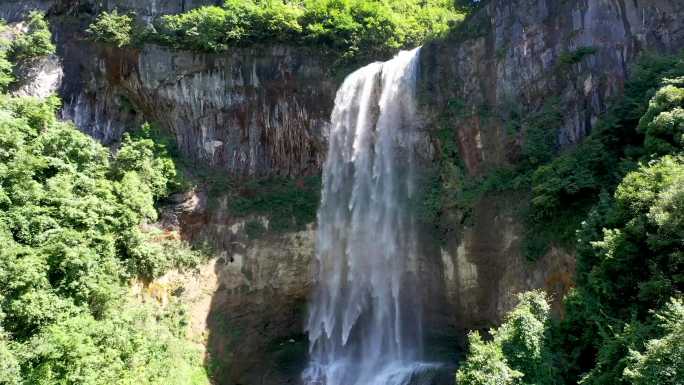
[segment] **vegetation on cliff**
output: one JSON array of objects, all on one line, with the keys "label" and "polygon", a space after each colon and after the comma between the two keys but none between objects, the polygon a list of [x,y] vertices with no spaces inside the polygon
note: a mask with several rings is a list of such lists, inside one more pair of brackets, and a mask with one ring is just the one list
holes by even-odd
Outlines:
[{"label": "vegetation on cliff", "polygon": [[25,21],[25,31],[18,34],[13,40],[11,46],[10,57],[15,61],[19,61],[23,62],[55,53],[56,48],[52,41],[52,35],[49,29],[49,25],[43,13],[38,11],[31,11],[28,15]]},{"label": "vegetation on cliff", "polygon": [[[0,38],[0,92],[4,92],[9,84],[14,80],[14,77],[12,71],[13,66],[11,62],[8,58],[11,46],[11,42],[3,38]],[[0,20],[0,34],[2,34],[7,28],[4,21]]]},{"label": "vegetation on cliff", "polygon": [[[0,99],[0,283],[0,385],[34,384],[208,384],[200,350],[185,339],[186,323],[182,304],[172,301],[171,305],[145,304],[131,294],[128,285],[130,280],[149,280],[172,268],[188,268],[197,264],[202,256],[178,240],[148,229],[157,216],[154,203],[174,189],[175,167],[164,147],[146,138],[125,138],[115,154],[68,123],[58,121],[55,113],[61,102],[55,97],[40,99],[15,97],[2,93]],[[38,32],[39,38],[28,36],[36,31],[45,31],[34,13],[36,27],[15,44],[16,58],[27,58],[53,49],[35,40],[51,39]],[[0,52],[0,64],[7,54],[3,48]]]},{"label": "vegetation on cliff", "polygon": [[[529,299],[539,295],[526,294],[501,328],[492,331],[493,341],[484,342],[476,335],[470,336],[471,352],[457,375],[462,384],[589,384],[593,385],[638,384],[681,384],[684,377],[684,307],[681,300],[684,287],[684,85],[684,57],[679,57],[645,58],[635,70],[622,101],[615,105],[588,139],[576,148],[532,170],[531,226],[548,226],[569,207],[585,214],[581,223],[574,224],[577,259],[576,288],[564,299],[565,315],[561,321],[552,321],[530,310]],[[503,335],[509,335],[510,330],[530,334],[511,345]],[[485,367],[477,365],[485,355],[490,359]]]},{"label": "vegetation on cliff", "polygon": [[131,15],[123,14],[120,15],[116,9],[110,13],[106,12],[101,13],[86,31],[89,34],[96,40],[105,43],[114,45],[120,48],[131,44],[133,40],[134,24],[134,19]]},{"label": "vegetation on cliff", "polygon": [[[14,31],[10,34],[15,35],[11,41],[0,36],[0,92],[4,92],[15,81],[15,64],[19,66],[27,65],[34,60],[54,53],[56,48],[52,41],[52,35],[49,29],[49,25],[43,13],[36,11],[32,11],[28,15],[26,20],[23,25],[23,31]],[[4,20],[0,19],[0,34],[6,34],[8,31]]]},{"label": "vegetation on cliff", "polygon": [[0,283],[0,354],[4,358],[0,367],[0,384],[48,384],[201,383],[203,371],[201,354],[184,341],[183,319],[156,305],[142,305],[127,293],[127,281],[135,277],[152,278],[172,267],[193,266],[200,256],[177,241],[158,242],[155,233],[142,230],[141,225],[157,218],[153,202],[163,196],[173,176],[173,167],[149,140],[125,140],[116,156],[68,123],[57,122],[55,116],[58,99],[39,100],[2,95],[0,100]]},{"label": "vegetation on cliff", "polygon": [[198,8],[181,14],[163,16],[154,26],[143,31],[135,31],[133,18],[128,15],[120,15],[115,12],[101,14],[88,30],[95,40],[120,46],[135,43],[150,41],[176,48],[212,52],[219,52],[234,47],[247,46],[262,43],[307,46],[322,48],[339,56],[338,63],[345,64],[376,60],[389,56],[399,49],[418,46],[427,39],[443,35],[456,23],[464,18],[463,8],[455,6],[451,0],[405,0],[395,1],[359,0],[309,0],[302,2],[295,2],[279,0],[226,0],[222,6],[210,6]]}]

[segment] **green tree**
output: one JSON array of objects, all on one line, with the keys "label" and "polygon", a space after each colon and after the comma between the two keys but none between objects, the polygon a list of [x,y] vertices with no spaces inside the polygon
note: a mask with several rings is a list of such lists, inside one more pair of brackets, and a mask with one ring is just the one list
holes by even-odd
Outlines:
[{"label": "green tree", "polygon": [[134,20],[131,15],[123,14],[120,15],[116,9],[110,13],[105,11],[98,15],[95,21],[89,27],[86,31],[95,41],[111,44],[120,47],[128,46],[133,42],[134,24]]},{"label": "green tree", "polygon": [[547,334],[550,327],[550,308],[545,294],[540,291],[532,291],[518,295],[519,304],[507,314],[503,323],[499,328],[491,330],[492,340],[484,343],[478,333],[470,333],[469,338],[469,352],[465,362],[457,372],[457,384],[462,385],[535,384],[552,383],[556,374],[553,370],[547,345]]},{"label": "green tree", "polygon": [[11,348],[9,342],[1,328],[0,330],[0,385],[19,385],[22,383],[19,362]]},{"label": "green tree", "polygon": [[[581,375],[583,384],[628,384],[623,372],[628,362],[629,350],[640,349],[646,340],[654,337],[654,322],[650,309],[661,309],[683,285],[684,254],[681,249],[683,210],[677,205],[683,193],[684,160],[680,157],[666,156],[659,160],[642,166],[625,177],[612,198],[605,196],[589,216],[578,235],[577,292],[566,300],[567,315],[560,328],[560,345],[564,355],[563,361],[567,366],[567,381],[571,382]],[[595,356],[595,361],[586,359]]]},{"label": "green tree", "polygon": [[504,322],[494,335],[496,343],[500,344],[503,353],[512,368],[524,374],[523,383],[530,384],[548,383],[548,379],[553,377],[553,369],[548,360],[549,356],[547,350],[547,334],[550,327],[550,308],[545,294],[539,290],[520,294],[518,306],[506,315]]},{"label": "green tree", "polygon": [[[8,57],[10,53],[11,48],[11,44],[8,40],[0,38],[0,93],[6,90],[7,87],[14,79],[12,70],[13,66]],[[0,18],[0,34],[4,32],[6,28],[6,26]]]},{"label": "green tree", "polygon": [[120,148],[113,163],[113,167],[116,177],[121,178],[128,172],[134,172],[138,174],[144,185],[150,186],[153,197],[157,198],[168,195],[170,186],[168,185],[176,179],[176,171],[174,163],[168,156],[158,156],[160,152],[166,155],[165,149],[160,150],[152,139],[143,138],[141,139],[132,139],[130,135],[124,134]]},{"label": "green tree", "polygon": [[[277,0],[226,0],[222,6],[207,6],[194,9],[180,14],[163,16],[146,39],[177,48],[216,52],[236,47],[262,43],[315,46],[335,55],[339,65],[375,60],[389,56],[401,48],[414,47],[433,37],[444,35],[453,25],[463,19],[465,13],[448,0],[400,0],[389,2],[369,0],[307,0],[300,2]],[[100,29],[96,22],[90,29],[94,32]],[[106,36],[107,32],[96,35]],[[116,24],[112,20],[107,25]],[[101,19],[109,20],[110,16]]]},{"label": "green tree", "polygon": [[647,153],[652,156],[660,156],[684,150],[684,88],[680,87],[684,82],[684,78],[679,78],[674,80],[668,80],[665,86],[659,90],[649,104],[649,108],[639,122],[639,130],[646,135],[644,146]]},{"label": "green tree", "polygon": [[466,360],[462,363],[456,375],[456,382],[460,385],[510,385],[521,384],[520,380],[523,374],[511,368],[508,364],[500,346],[494,342],[485,343],[477,332],[471,332],[468,336],[469,352]]},{"label": "green tree", "polygon": [[175,167],[163,148],[149,139],[127,137],[116,155],[68,123],[58,122],[54,115],[60,103],[55,99],[15,98],[3,95],[0,100],[0,245],[0,346],[0,384],[160,384],[207,384],[200,353],[185,340],[180,323],[187,322],[181,317],[167,317],[167,308],[142,305],[128,296],[127,281],[131,278],[151,279],[173,268],[188,268],[196,265],[202,256],[175,239],[156,232],[143,230],[142,224],[156,220],[155,201],[169,192],[169,179],[175,176]]},{"label": "green tree", "polygon": [[681,385],[684,377],[684,302],[680,299],[672,299],[664,309],[656,315],[657,321],[663,332],[661,337],[652,339],[646,342],[646,350],[642,353],[634,350],[630,351],[630,362],[625,371],[625,376],[635,385]]},{"label": "green tree", "polygon": [[16,37],[12,44],[12,50],[11,57],[15,60],[24,61],[49,55],[54,53],[56,48],[52,41],[52,35],[49,28],[49,25],[43,13],[38,11],[31,11],[26,20],[26,32]]}]

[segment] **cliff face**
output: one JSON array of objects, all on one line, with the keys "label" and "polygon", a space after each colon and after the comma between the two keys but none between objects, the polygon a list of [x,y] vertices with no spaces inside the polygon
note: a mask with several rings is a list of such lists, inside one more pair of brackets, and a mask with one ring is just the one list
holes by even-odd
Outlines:
[{"label": "cliff face", "polygon": [[126,129],[133,129],[146,121],[158,124],[177,139],[181,152],[190,159],[203,165],[239,175],[304,175],[319,172],[325,145],[323,136],[334,99],[336,84],[328,74],[328,62],[316,51],[273,46],[238,49],[216,55],[173,51],[152,45],[139,49],[116,49],[88,43],[83,32],[89,18],[104,10],[117,9],[121,12],[134,12],[141,21],[148,22],[161,15],[180,12],[200,6],[221,3],[213,0],[140,1],[44,0],[21,1],[9,0],[0,6],[0,17],[10,21],[19,21],[29,10],[38,9],[47,12],[52,20],[53,31],[64,68],[65,79],[60,93],[64,100],[63,117],[74,121],[78,127],[106,144],[116,143]]},{"label": "cliff face", "polygon": [[[435,129],[446,129],[454,135],[466,172],[472,175],[483,174],[493,167],[516,163],[525,139],[524,132],[510,127],[522,116],[538,113],[551,104],[555,105],[561,116],[556,128],[558,146],[562,149],[578,143],[589,133],[612,99],[620,95],[631,65],[640,54],[645,52],[672,53],[684,48],[684,3],[677,0],[604,0],[565,1],[547,0],[495,0],[476,13],[453,38],[426,44],[421,53],[423,109]],[[572,254],[553,248],[546,257],[534,263],[526,261],[519,252],[524,229],[514,212],[521,197],[486,196],[473,207],[472,224],[461,226],[459,233],[441,252],[446,299],[455,311],[453,318],[458,326],[469,328],[483,327],[499,320],[514,304],[516,293],[533,288],[545,288],[558,301],[573,284],[574,259]],[[441,119],[455,105],[458,111],[447,120]]]},{"label": "cliff face", "polygon": [[[423,109],[434,130],[445,129],[455,137],[466,172],[472,175],[481,175],[495,167],[514,163],[519,160],[527,132],[519,127],[520,117],[536,114],[552,105],[560,112],[561,118],[554,127],[544,127],[556,133],[559,150],[575,145],[589,133],[612,99],[620,95],[632,64],[641,52],[675,53],[684,47],[684,3],[677,0],[589,0],[567,1],[545,0],[493,0],[474,14],[452,38],[427,44],[421,52],[421,76]],[[544,288],[556,298],[556,310],[561,311],[558,301],[573,285],[574,258],[571,253],[555,248],[537,263],[528,262],[521,254],[521,239],[525,229],[514,213],[523,197],[486,196],[473,206],[470,224],[461,226],[457,234],[441,251],[446,308],[455,310],[449,317],[458,326],[469,328],[485,327],[499,320],[514,304],[516,293],[533,288]]]},{"label": "cliff face", "polygon": [[68,86],[65,90],[64,116],[74,121],[79,128],[106,143],[116,142],[124,131],[148,121],[158,124],[176,139],[183,154],[199,164],[239,175],[257,175],[276,174],[296,176],[317,173],[323,160],[324,134],[334,98],[336,84],[325,76],[323,63],[312,54],[285,47],[262,47],[236,50],[218,55],[177,52],[151,45],[139,49],[117,49],[76,42],[65,44],[65,57],[70,58],[66,70]]},{"label": "cliff face", "polygon": [[631,64],[642,52],[673,53],[684,47],[684,3],[676,0],[587,0],[565,1],[543,0],[494,0],[474,15],[453,38],[427,44],[422,50],[421,61],[423,89],[426,111],[434,117],[444,112],[449,102],[458,102],[463,117],[451,127],[457,133],[462,157],[469,172],[475,174],[500,164],[516,162],[520,145],[525,140],[524,132],[511,132],[505,125],[519,115],[539,111],[544,105],[554,101],[562,111],[563,118],[556,130],[559,146],[566,147],[578,143],[588,134],[612,98],[620,94]]},{"label": "cliff face", "polygon": [[97,12],[116,9],[123,13],[134,12],[142,21],[150,21],[161,15],[178,13],[206,5],[219,5],[223,2],[219,0],[149,0],[145,1],[127,0],[4,0],[0,8],[0,17],[9,22],[21,20],[26,13],[32,10],[39,10],[56,14],[77,14]]},{"label": "cliff face", "polygon": [[5,0],[0,6],[0,17],[7,22],[16,22],[22,20],[27,13],[33,10],[47,11],[52,7],[57,4],[57,1],[45,0]]},{"label": "cliff face", "polygon": [[216,382],[220,384],[277,384],[296,383],[306,361],[307,342],[302,333],[308,295],[313,277],[308,270],[314,255],[314,230],[312,225],[298,231],[275,234],[263,233],[256,236],[246,229],[256,221],[267,229],[270,225],[265,217],[234,218],[229,214],[227,197],[209,197],[206,191],[175,195],[171,203],[162,209],[161,227],[178,230],[187,239],[196,244],[208,246],[216,252],[215,258],[199,271],[206,271],[203,286],[208,297],[193,316],[193,324],[200,323],[200,331],[207,346],[207,363]]}]

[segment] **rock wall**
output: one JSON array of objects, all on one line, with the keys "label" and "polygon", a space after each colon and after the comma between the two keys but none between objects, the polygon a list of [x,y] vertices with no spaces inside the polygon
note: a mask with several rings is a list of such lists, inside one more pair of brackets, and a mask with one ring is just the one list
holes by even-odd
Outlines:
[{"label": "rock wall", "polygon": [[[207,349],[207,365],[216,384],[280,384],[297,383],[306,362],[308,343],[303,333],[307,299],[312,283],[312,276],[309,269],[314,256],[314,226],[286,233],[268,233],[269,221],[263,217],[235,218],[229,214],[227,196],[208,196],[207,191],[199,191],[174,195],[168,205],[162,208],[159,225],[167,230],[178,231],[185,239],[214,251],[214,258],[198,271],[206,282],[198,283],[206,293],[202,295],[193,295],[191,284],[187,297],[205,298],[195,308],[192,324],[201,329]],[[250,223],[256,221],[267,230],[259,235],[251,234],[247,229]]]},{"label": "rock wall", "polygon": [[236,49],[220,54],[205,54],[171,50],[152,45],[137,49],[119,49],[97,45],[87,41],[84,31],[93,17],[102,10],[117,9],[121,12],[133,12],[144,22],[164,14],[176,13],[203,5],[221,3],[213,0],[138,1],[118,0],[99,1],[89,0],[38,0],[24,1],[8,0],[0,6],[0,17],[13,21],[19,20],[31,9],[41,9],[49,15],[64,68],[64,81],[60,93],[64,101],[63,117],[74,121],[78,127],[106,144],[115,144],[125,130],[133,130],[146,121],[158,124],[176,138],[181,152],[201,167],[209,167],[236,175],[307,175],[319,172],[325,145],[324,136],[338,83],[330,77],[328,60],[312,49],[271,46]]},{"label": "rock wall", "polygon": [[116,9],[120,12],[132,12],[141,20],[148,22],[161,15],[181,13],[201,6],[210,5],[219,5],[224,2],[221,0],[148,0],[144,1],[134,0],[106,0],[97,2],[92,0],[81,0],[81,2],[91,3],[99,10],[111,10]]},{"label": "rock wall", "polygon": [[563,311],[560,300],[574,285],[573,278],[575,266],[575,259],[573,253],[553,246],[546,256],[534,262],[529,261],[520,253],[524,230],[519,220],[519,200],[527,198],[520,196],[491,195],[483,198],[474,205],[472,216],[472,223],[461,228],[458,234],[439,249],[445,304],[442,309],[448,309],[442,321],[462,333],[472,329],[484,329],[498,324],[506,313],[516,305],[518,293],[537,288],[543,289],[551,296],[554,313],[562,316]]},{"label": "rock wall", "polygon": [[9,22],[19,21],[28,12],[32,10],[39,10],[52,14],[92,14],[105,10],[110,11],[115,9],[122,13],[134,13],[141,21],[148,22],[161,15],[178,13],[206,5],[220,5],[222,0],[147,0],[143,1],[131,0],[3,0],[0,10],[0,17]]},{"label": "rock wall", "polygon": [[524,114],[540,110],[545,103],[555,99],[562,110],[563,121],[556,130],[560,146],[565,147],[578,143],[588,134],[611,99],[620,94],[632,63],[643,52],[673,53],[684,47],[684,3],[678,0],[578,0],[568,1],[546,0],[493,0],[471,17],[450,39],[428,43],[422,50],[421,61],[423,91],[427,113],[435,117],[445,110],[449,101],[460,103],[464,118],[452,124],[453,131],[457,133],[461,152],[468,171],[474,174],[483,172],[494,166],[517,161],[520,144],[525,141],[524,132],[510,133],[506,126],[514,113]]},{"label": "rock wall", "polygon": [[[520,158],[521,146],[526,141],[525,130],[511,130],[511,122],[519,117],[539,112],[550,102],[556,103],[563,115],[558,127],[545,127],[556,131],[560,151],[577,144],[589,133],[612,99],[620,95],[635,59],[643,52],[674,53],[684,48],[684,2],[677,0],[493,0],[470,17],[458,32],[448,39],[429,43],[422,49],[420,81],[424,112],[435,130],[446,128],[455,138],[467,173],[480,176],[495,167],[515,163]],[[559,300],[573,285],[574,260],[572,253],[554,247],[547,256],[532,264],[521,255],[520,244],[524,230],[514,210],[528,197],[487,196],[475,204],[471,215],[472,223],[465,224],[440,252],[446,308],[455,311],[446,315],[456,328],[483,328],[498,322],[515,303],[515,293],[534,288],[544,288],[554,297],[556,310],[561,313]],[[445,111],[459,109],[445,120]]]},{"label": "rock wall", "polygon": [[284,47],[257,47],[213,55],[174,51],[149,44],[141,49],[117,49],[75,40],[64,45],[67,86],[64,91],[64,117],[73,120],[79,128],[106,143],[116,142],[124,131],[134,129],[144,121],[156,123],[175,137],[181,152],[199,166],[206,166],[235,175],[306,175],[318,173],[326,146],[324,137],[337,85],[326,75],[323,62],[310,52]]},{"label": "rock wall", "polygon": [[51,0],[3,0],[2,4],[0,4],[0,18],[9,23],[21,21],[27,13],[33,10],[40,10],[46,12],[57,3],[57,1]]},{"label": "rock wall", "polygon": [[[56,55],[52,54],[50,55],[19,63],[15,63],[13,69],[14,81],[9,90],[12,95],[23,97],[28,96],[45,98],[57,93],[60,89],[62,85],[63,75],[63,69],[61,63],[61,59]],[[0,34],[0,39],[7,41],[11,41],[15,39],[17,35],[25,33],[27,28],[25,23],[19,21],[10,23]],[[0,7],[0,13],[4,9]]]}]

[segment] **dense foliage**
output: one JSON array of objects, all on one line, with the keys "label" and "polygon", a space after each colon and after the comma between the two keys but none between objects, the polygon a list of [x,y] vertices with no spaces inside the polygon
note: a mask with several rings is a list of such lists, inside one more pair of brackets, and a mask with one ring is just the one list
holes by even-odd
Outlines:
[{"label": "dense foliage", "polygon": [[89,30],[95,39],[120,46],[130,43],[135,35],[140,36],[140,41],[152,41],[177,48],[213,52],[260,43],[314,46],[339,54],[341,63],[375,60],[388,56],[400,48],[415,47],[429,38],[442,35],[447,32],[451,25],[463,19],[463,11],[448,0],[402,0],[392,1],[370,0],[308,0],[301,2],[277,0],[226,0],[222,6],[210,6],[194,9],[181,14],[163,16],[152,29],[134,32],[132,17],[114,14],[101,14]]},{"label": "dense foliage", "polygon": [[[544,229],[552,229],[561,235],[566,246],[572,246],[575,240],[574,233],[602,191],[612,192],[628,170],[634,169],[638,161],[664,152],[653,152],[653,146],[658,137],[665,137],[653,125],[666,123],[651,123],[651,131],[647,132],[649,102],[665,79],[675,79],[684,74],[684,60],[677,57],[644,57],[633,70],[632,77],[626,86],[624,98],[613,105],[609,112],[604,115],[589,137],[575,149],[561,155],[533,170],[531,175],[532,197],[527,223],[531,234],[536,234],[535,241],[540,245],[532,257],[537,257],[545,253],[551,239],[559,239]],[[677,130],[676,122],[672,121],[665,130]],[[667,86],[660,94],[671,92]],[[676,138],[664,138],[675,144]],[[676,119],[676,108],[671,114]],[[657,110],[651,109],[650,114],[655,114]],[[661,103],[655,100],[650,103]],[[670,115],[666,114],[660,120]]]},{"label": "dense foliage", "polygon": [[656,314],[657,327],[661,328],[662,337],[647,341],[645,352],[641,352],[632,350],[624,374],[634,385],[671,385],[680,384],[684,378],[684,334],[684,303],[680,300],[676,300],[669,303],[662,312]]},{"label": "dense foliage", "polygon": [[101,13],[85,32],[92,36],[94,40],[114,45],[118,47],[123,47],[131,44],[134,27],[134,18],[130,15],[119,15],[117,9],[110,13],[106,12]]},{"label": "dense foliage", "polygon": [[[11,44],[7,39],[0,38],[0,92],[4,92],[9,84],[14,80],[12,69],[13,66],[8,57],[10,52]],[[2,20],[0,20],[0,35],[6,30],[6,26]]]},{"label": "dense foliage", "polygon": [[21,80],[23,76],[22,73],[28,69],[36,59],[42,58],[55,52],[56,48],[51,42],[52,36],[47,22],[43,13],[35,11],[29,13],[25,22],[21,24],[22,30],[16,29],[9,32],[4,20],[0,19],[0,33],[4,36],[11,36],[11,41],[4,37],[0,37],[0,93],[6,92],[14,83],[17,79]]},{"label": "dense foliage", "polygon": [[49,26],[44,14],[38,11],[31,11],[25,21],[25,32],[19,34],[13,39],[11,54],[12,59],[18,61],[25,61],[55,53],[56,48],[52,42],[52,35],[50,31]]},{"label": "dense foliage", "polygon": [[[526,206],[519,210],[525,225],[526,233],[523,239],[524,255],[531,260],[536,260],[546,254],[552,244],[569,249],[574,248],[577,230],[602,192],[612,193],[626,173],[634,169],[640,160],[649,160],[651,154],[664,154],[681,144],[680,124],[681,108],[676,108],[652,122],[645,116],[651,99],[662,84],[664,88],[652,102],[667,108],[680,98],[674,90],[679,83],[678,78],[684,75],[684,59],[674,56],[645,56],[631,70],[631,80],[626,84],[624,98],[612,101],[611,109],[602,116],[588,137],[577,146],[560,153],[555,129],[562,124],[563,113],[557,98],[550,97],[535,111],[523,113],[515,103],[505,103],[497,110],[482,108],[470,112],[464,100],[451,100],[441,117],[441,130],[437,135],[438,166],[429,181],[426,196],[422,198],[422,209],[431,224],[437,223],[435,230],[441,239],[449,239],[455,223],[465,223],[474,203],[485,194],[509,193],[514,192],[521,197],[530,196]],[[492,170],[483,176],[470,176],[466,174],[452,128],[454,121],[459,121],[476,114],[481,119],[501,119],[509,134],[524,139],[518,161],[513,165]],[[587,48],[581,51],[587,56],[593,51]],[[454,218],[455,213],[462,217]]]},{"label": "dense foliage", "polygon": [[[471,339],[472,349],[468,359],[458,374],[462,384],[507,383],[614,385],[629,384],[682,384],[684,368],[682,292],[684,288],[684,100],[684,58],[646,58],[635,70],[632,80],[627,86],[624,100],[616,104],[586,141],[576,149],[537,167],[532,174],[533,194],[531,211],[537,224],[547,225],[569,208],[583,213],[583,222],[575,235],[577,258],[576,287],[565,299],[566,314],[562,321],[548,324],[543,334],[529,335],[507,350],[496,330],[492,342],[484,343],[476,338]],[[521,372],[520,378],[511,377],[501,382],[480,382],[468,379],[477,375],[478,355],[494,350],[497,363],[487,365]],[[526,305],[524,298],[500,329],[510,328],[511,321]],[[555,369],[539,376],[539,367]],[[527,321],[526,332],[538,330]],[[529,344],[541,345],[541,350],[531,349]]]},{"label": "dense foliage", "polygon": [[185,341],[182,317],[164,315],[173,309],[141,304],[127,294],[127,280],[135,277],[152,278],[173,267],[193,266],[200,256],[176,240],[157,241],[155,232],[143,231],[141,225],[156,219],[155,200],[166,195],[176,170],[162,149],[151,140],[125,138],[116,156],[92,139],[76,130],[71,124],[57,121],[54,113],[60,102],[55,98],[40,100],[2,95],[0,101],[0,273],[0,384],[177,384],[206,383],[201,354]]},{"label": "dense foliage", "polygon": [[552,375],[553,367],[546,366],[544,340],[549,328],[550,309],[545,296],[542,292],[534,291],[520,295],[517,307],[507,315],[504,322],[499,328],[489,331],[493,338],[485,343],[477,332],[472,332],[469,336],[469,355],[456,374],[458,384],[469,385],[492,385],[539,384]]},{"label": "dense foliage", "polygon": [[[269,219],[269,229],[277,233],[284,231],[301,230],[307,225],[315,222],[318,205],[320,198],[320,177],[315,176],[296,179],[281,177],[275,177],[253,180],[242,183],[239,188],[234,188],[231,192],[229,207],[231,213],[238,216],[259,215]],[[252,223],[252,230],[256,230]]]}]

